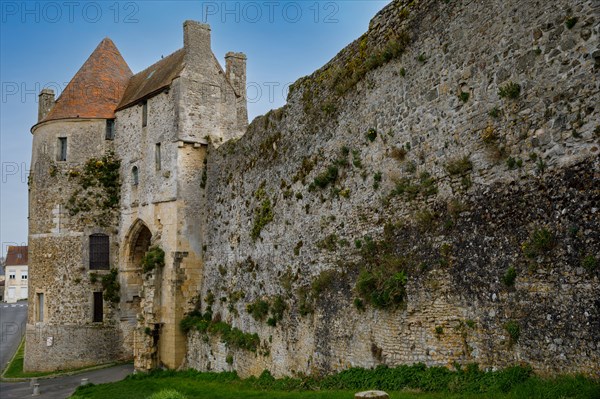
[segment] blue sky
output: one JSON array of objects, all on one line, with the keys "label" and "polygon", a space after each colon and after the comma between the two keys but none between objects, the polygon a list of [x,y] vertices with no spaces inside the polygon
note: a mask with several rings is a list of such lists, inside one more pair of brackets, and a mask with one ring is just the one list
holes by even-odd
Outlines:
[{"label": "blue sky", "polygon": [[27,243],[27,176],[31,154],[31,136],[29,129],[37,120],[37,95],[42,87],[63,88],[103,38],[108,36],[113,40],[134,73],[138,72],[183,46],[182,22],[191,19],[209,23],[212,29],[212,49],[221,63],[227,51],[242,51],[248,56],[248,91],[250,120],[284,104],[287,85],[319,68],[345,46],[367,30],[369,20],[390,1],[371,0],[341,1],[126,1],[68,1],[30,2],[2,0],[0,34],[0,81],[2,85],[0,108],[0,151],[2,170],[0,185],[0,240],[4,256],[7,245]]}]

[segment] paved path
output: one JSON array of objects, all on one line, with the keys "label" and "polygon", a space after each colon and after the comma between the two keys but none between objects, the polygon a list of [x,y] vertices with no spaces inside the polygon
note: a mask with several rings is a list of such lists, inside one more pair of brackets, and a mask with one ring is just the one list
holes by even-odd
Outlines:
[{"label": "paved path", "polygon": [[[80,384],[82,378],[88,378],[89,382],[97,384],[119,381],[133,372],[133,364],[127,364],[103,369],[85,372],[74,375],[45,379],[38,379],[40,391],[40,395],[33,398],[48,399],[64,399],[69,397]],[[22,382],[12,383],[4,382],[0,384],[0,399],[32,398],[32,387],[30,386],[30,382]]]},{"label": "paved path", "polygon": [[14,304],[0,303],[0,375],[4,370],[8,363],[12,358],[17,349],[26,328],[27,308],[27,302],[18,302]]}]

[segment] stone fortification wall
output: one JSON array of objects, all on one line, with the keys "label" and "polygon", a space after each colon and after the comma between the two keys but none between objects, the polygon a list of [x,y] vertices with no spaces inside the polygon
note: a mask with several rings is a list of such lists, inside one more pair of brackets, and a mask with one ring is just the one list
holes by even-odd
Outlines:
[{"label": "stone fortification wall", "polygon": [[[257,374],[267,368],[276,375],[328,372],[354,366],[394,365],[419,362],[431,365],[478,362],[482,367],[502,367],[526,361],[541,373],[580,372],[598,376],[600,307],[598,300],[600,248],[598,205],[600,199],[598,49],[598,5],[592,1],[527,2],[513,1],[393,2],[374,18],[367,33],[339,53],[330,63],[292,86],[287,105],[255,120],[241,139],[209,151],[205,187],[199,190],[207,205],[203,283],[198,308],[213,320],[192,328],[188,336],[187,365],[201,370],[236,370],[242,375]],[[234,339],[238,333],[257,334],[258,338]]]}]

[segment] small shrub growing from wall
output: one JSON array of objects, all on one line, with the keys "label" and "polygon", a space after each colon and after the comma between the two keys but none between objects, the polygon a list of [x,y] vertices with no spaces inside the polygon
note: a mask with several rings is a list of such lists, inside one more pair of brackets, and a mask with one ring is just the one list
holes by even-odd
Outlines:
[{"label": "small shrub growing from wall", "polygon": [[311,186],[317,187],[322,189],[326,188],[329,184],[334,184],[337,179],[339,175],[339,168],[335,165],[330,165],[327,169],[316,176]]},{"label": "small shrub growing from wall", "polygon": [[405,160],[407,152],[408,152],[405,148],[401,147],[393,147],[390,153],[390,156],[400,162],[402,162]]},{"label": "small shrub growing from wall", "polygon": [[501,112],[500,111],[498,107],[493,107],[487,114],[493,118],[497,118],[499,117]]},{"label": "small shrub growing from wall", "polygon": [[522,250],[524,254],[527,258],[534,258],[538,256],[542,255],[550,251],[554,247],[555,243],[554,234],[545,228],[540,228],[542,229],[537,229],[531,233],[529,239],[522,244]]},{"label": "small shrub growing from wall", "polygon": [[407,275],[402,271],[389,275],[381,270],[373,271],[363,270],[359,276],[356,285],[356,289],[359,295],[367,302],[376,308],[382,309],[397,305],[403,301],[405,294],[405,286],[407,282]]},{"label": "small shrub growing from wall", "polygon": [[300,287],[297,291],[298,312],[302,317],[306,316],[314,311],[313,303],[312,299],[310,295],[310,290],[306,287]]},{"label": "small shrub growing from wall", "polygon": [[453,176],[460,176],[464,175],[472,170],[473,165],[468,156],[463,157],[451,160],[446,164],[446,169],[449,174]]},{"label": "small shrub growing from wall", "polygon": [[264,321],[269,312],[270,306],[268,302],[259,298],[255,302],[247,304],[246,309],[249,314],[257,321]]},{"label": "small shrub growing from wall", "polygon": [[572,29],[576,24],[578,20],[578,18],[573,16],[568,16],[565,20],[565,25],[567,28],[568,29]]},{"label": "small shrub growing from wall", "polygon": [[255,240],[259,237],[262,230],[268,223],[272,221],[274,216],[273,211],[271,200],[269,198],[265,198],[262,202],[260,206],[255,209],[255,216],[253,226],[250,234],[252,239]]},{"label": "small shrub growing from wall", "polygon": [[502,281],[505,286],[510,287],[514,286],[515,280],[517,276],[517,274],[516,269],[512,266],[511,266],[502,277]]},{"label": "small shrub growing from wall", "polygon": [[311,289],[312,293],[315,297],[319,295],[329,288],[333,283],[337,274],[336,270],[325,270],[318,275],[311,283]]},{"label": "small shrub growing from wall", "polygon": [[508,334],[510,338],[510,342],[509,342],[511,345],[517,342],[520,336],[520,326],[517,322],[513,320],[510,320],[504,324],[504,328]]},{"label": "small shrub growing from wall", "polygon": [[581,266],[590,272],[592,272],[598,269],[600,263],[596,257],[592,255],[587,255],[589,256],[584,257],[581,262]]},{"label": "small shrub growing from wall", "polygon": [[267,320],[267,324],[273,327],[275,327],[279,321],[281,321],[287,308],[287,305],[282,296],[278,295],[274,299],[270,309],[271,311],[271,317]]},{"label": "small shrub growing from wall", "polygon": [[510,82],[505,85],[499,88],[498,94],[501,98],[516,99],[520,96],[521,92],[521,87],[518,83]]},{"label": "small shrub growing from wall", "polygon": [[377,130],[373,128],[371,128],[367,131],[366,136],[366,138],[371,142],[375,141],[375,140],[377,137]]},{"label": "small shrub growing from wall", "polygon": [[118,303],[120,300],[119,291],[120,293],[120,285],[118,281],[118,270],[114,267],[110,272],[110,273],[103,276],[101,281],[104,293],[103,296],[104,300],[113,303]]},{"label": "small shrub growing from wall", "polygon": [[336,233],[332,233],[316,243],[317,248],[324,250],[332,251],[336,250],[338,246],[339,238]]},{"label": "small shrub growing from wall", "polygon": [[373,189],[376,190],[379,188],[381,180],[382,180],[382,172],[379,171],[374,174],[374,178]]},{"label": "small shrub growing from wall", "polygon": [[149,249],[143,257],[142,262],[143,273],[148,273],[156,269],[156,268],[160,268],[164,267],[165,263],[165,252],[158,246],[153,246],[149,248]]}]

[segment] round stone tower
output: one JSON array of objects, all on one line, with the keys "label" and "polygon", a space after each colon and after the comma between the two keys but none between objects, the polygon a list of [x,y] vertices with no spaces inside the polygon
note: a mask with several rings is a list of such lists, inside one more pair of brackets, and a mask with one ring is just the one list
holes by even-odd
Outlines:
[{"label": "round stone tower", "polygon": [[119,163],[113,155],[114,112],[132,72],[111,40],[106,37],[98,46],[70,82],[55,102],[53,90],[43,89],[39,98],[38,123],[33,126],[32,169],[29,181],[29,307],[24,368],[28,371],[47,371],[85,366],[127,357],[119,330],[116,313],[119,293],[118,280],[111,269],[116,268],[118,215],[120,191]]}]

